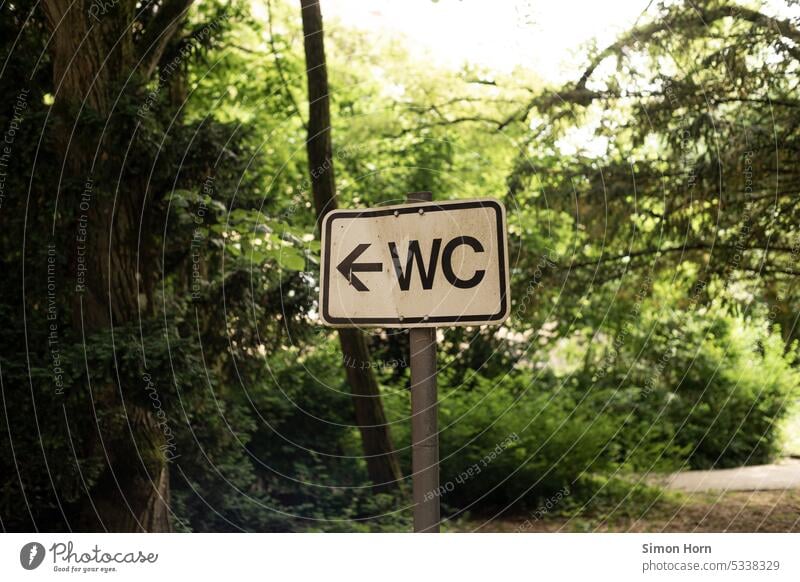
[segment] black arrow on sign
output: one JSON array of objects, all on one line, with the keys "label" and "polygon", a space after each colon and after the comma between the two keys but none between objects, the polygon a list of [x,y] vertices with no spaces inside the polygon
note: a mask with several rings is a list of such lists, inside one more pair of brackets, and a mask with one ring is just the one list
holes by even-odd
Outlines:
[{"label": "black arrow on sign", "polygon": [[375,272],[382,271],[382,263],[355,263],[355,260],[372,244],[368,243],[361,243],[337,266],[337,269],[350,283],[358,292],[370,291],[354,274],[356,272]]}]

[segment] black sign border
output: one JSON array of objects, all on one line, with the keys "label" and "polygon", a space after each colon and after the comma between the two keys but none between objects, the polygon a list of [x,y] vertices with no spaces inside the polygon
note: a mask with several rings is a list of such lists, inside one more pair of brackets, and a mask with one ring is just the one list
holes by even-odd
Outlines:
[{"label": "black sign border", "polygon": [[[425,203],[380,209],[358,210],[333,210],[325,218],[325,268],[322,274],[322,299],[323,321],[336,326],[355,325],[373,325],[392,324],[403,327],[397,324],[416,324],[423,323],[432,325],[440,323],[482,324],[505,320],[508,309],[506,262],[506,238],[503,226],[503,209],[501,204],[494,200],[473,200],[464,202]],[[399,214],[417,214],[422,207],[426,213],[431,212],[480,208],[492,208],[496,211],[501,307],[497,313],[485,315],[440,316],[391,318],[358,318],[332,317],[329,312],[331,235],[333,222],[339,218],[354,218],[377,217]]]}]

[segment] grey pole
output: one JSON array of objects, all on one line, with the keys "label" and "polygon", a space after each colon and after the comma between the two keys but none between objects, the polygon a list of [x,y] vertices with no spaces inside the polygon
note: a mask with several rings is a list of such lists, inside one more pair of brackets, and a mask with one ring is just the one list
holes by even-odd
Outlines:
[{"label": "grey pole", "polygon": [[[414,507],[413,512],[414,532],[439,533],[440,509],[438,492],[439,482],[439,470],[436,365],[436,328],[409,328],[410,350],[412,422],[411,432],[412,444],[412,483]],[[407,202],[426,202],[432,200],[432,192],[415,192],[408,194]]]}]

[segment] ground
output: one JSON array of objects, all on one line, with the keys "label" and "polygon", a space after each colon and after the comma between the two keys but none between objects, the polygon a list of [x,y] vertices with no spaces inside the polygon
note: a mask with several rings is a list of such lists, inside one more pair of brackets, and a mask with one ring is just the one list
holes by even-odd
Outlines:
[{"label": "ground", "polygon": [[705,532],[800,532],[800,489],[782,490],[678,493],[667,497],[637,517],[589,515],[577,517],[558,516],[526,521],[526,516],[495,519],[489,522],[475,518],[460,522],[451,529],[458,531],[503,532],[527,531],[532,532]]},{"label": "ground", "polygon": [[530,515],[507,516],[491,519],[474,517],[447,524],[447,531],[508,532],[726,532],[800,532],[800,410],[795,410],[783,427],[783,457],[770,465],[703,471],[687,471],[664,476],[660,475],[647,480],[666,489],[657,502],[639,509],[619,508],[609,514],[546,515],[539,519],[532,519]]}]

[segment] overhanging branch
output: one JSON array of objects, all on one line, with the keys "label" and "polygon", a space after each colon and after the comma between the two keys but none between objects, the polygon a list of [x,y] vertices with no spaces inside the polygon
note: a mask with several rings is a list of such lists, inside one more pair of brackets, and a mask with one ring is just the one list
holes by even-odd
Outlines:
[{"label": "overhanging branch", "polygon": [[177,31],[185,18],[188,11],[194,0],[166,0],[159,8],[153,20],[149,23],[139,44],[142,71],[145,77],[149,78],[153,73],[166,47]]}]

